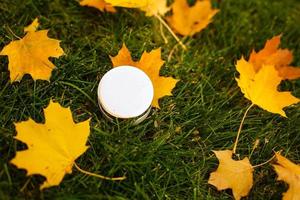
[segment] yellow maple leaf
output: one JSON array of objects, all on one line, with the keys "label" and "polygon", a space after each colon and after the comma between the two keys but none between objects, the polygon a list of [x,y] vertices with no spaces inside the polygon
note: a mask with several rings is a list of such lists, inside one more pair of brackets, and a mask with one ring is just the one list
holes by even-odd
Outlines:
[{"label": "yellow maple leaf", "polygon": [[232,150],[225,150],[223,151],[214,151],[215,154],[219,161],[219,165],[216,171],[211,173],[209,179],[208,183],[215,186],[219,190],[232,189],[234,197],[237,200],[241,199],[241,197],[247,196],[253,185],[253,168],[248,158],[245,158],[242,160],[237,161],[232,159]]},{"label": "yellow maple leaf", "polygon": [[283,108],[296,103],[300,102],[300,100],[292,95],[291,92],[280,92],[276,89],[282,80],[277,71],[273,65],[263,65],[257,73],[253,64],[248,62],[243,58],[237,62],[236,66],[237,70],[240,74],[240,77],[236,79],[241,90],[244,94],[244,96],[248,99],[254,104],[270,112],[279,114],[282,116],[287,117],[283,109]]},{"label": "yellow maple leaf", "polygon": [[291,51],[287,49],[281,49],[279,48],[281,35],[279,35],[274,37],[267,41],[264,48],[258,52],[252,51],[251,56],[250,54],[249,62],[253,64],[255,68],[255,71],[257,71],[264,65],[274,65],[278,71],[280,76],[284,79],[295,79],[300,78],[300,67],[293,67],[289,66],[293,59],[293,55]]},{"label": "yellow maple leaf", "polygon": [[65,174],[72,172],[72,168],[76,159],[87,150],[86,142],[90,132],[90,120],[78,123],[74,123],[70,109],[61,107],[58,103],[54,103],[51,101],[48,107],[44,109],[45,117],[45,124],[39,124],[30,119],[28,121],[17,123],[15,125],[17,134],[14,138],[26,144],[27,144],[28,150],[18,151],[15,157],[10,161],[19,168],[27,169],[27,175],[39,174],[46,177],[46,181],[41,185],[40,189],[41,189],[57,185],[61,182]]},{"label": "yellow maple leaf", "polygon": [[39,25],[39,23],[38,18],[35,18],[33,22],[28,26],[24,28],[24,32],[35,32],[37,29]]},{"label": "yellow maple leaf", "polygon": [[164,62],[161,58],[161,49],[157,49],[150,52],[144,52],[140,60],[136,62],[132,60],[131,55],[125,44],[124,44],[120,51],[119,52],[115,57],[111,57],[111,61],[112,61],[114,67],[116,67],[124,65],[128,65],[136,67],[142,70],[148,75],[152,82],[154,89],[154,97],[152,102],[152,106],[158,108],[159,108],[159,104],[158,100],[164,96],[171,95],[173,94],[171,92],[175,85],[179,81],[171,77],[162,77],[159,75],[161,67],[163,66]]},{"label": "yellow maple leaf", "polygon": [[114,6],[121,7],[134,8],[138,8],[147,6],[148,2],[148,0],[105,0],[105,2],[109,3]]},{"label": "yellow maple leaf", "polygon": [[300,165],[295,164],[286,158],[282,156],[278,153],[275,153],[276,158],[278,163],[273,165],[278,176],[278,180],[281,180],[289,184],[289,188],[287,192],[283,194],[283,200],[299,200],[300,198]]},{"label": "yellow maple leaf", "polygon": [[185,36],[191,36],[207,27],[209,23],[211,23],[213,16],[220,10],[216,9],[213,9],[210,0],[201,0],[196,1],[195,5],[191,7],[189,5],[186,0],[175,0],[173,4],[171,6],[172,12],[173,10],[173,15],[167,17],[166,19],[170,25],[173,30],[178,33]]},{"label": "yellow maple leaf", "polygon": [[146,16],[164,15],[171,9],[168,7],[167,6],[167,1],[165,0],[158,0],[160,1],[154,0],[148,0],[148,2],[146,6],[140,8],[142,11],[146,12]]},{"label": "yellow maple leaf", "polygon": [[83,6],[88,6],[93,7],[101,11],[105,11],[112,12],[112,13],[116,12],[116,10],[111,4],[107,3],[103,0],[82,0],[81,2],[80,0],[80,5]]},{"label": "yellow maple leaf", "polygon": [[171,8],[167,7],[167,0],[124,0],[104,0],[109,3],[110,3],[115,6],[125,7],[130,8],[138,8],[143,11],[146,12],[146,16],[151,16],[161,14],[159,15],[164,15],[165,13],[169,11],[169,9]]},{"label": "yellow maple leaf", "polygon": [[49,61],[49,57],[53,57],[57,58],[64,54],[63,50],[60,46],[60,40],[52,39],[47,36],[49,30],[34,31],[35,24],[31,25],[27,29],[27,34],[21,39],[11,42],[2,49],[0,55],[4,55],[8,56],[9,62],[8,68],[10,72],[10,76],[11,82],[17,81],[21,80],[24,74],[30,74],[34,80],[40,79],[49,81],[52,71],[55,67],[53,63]]}]

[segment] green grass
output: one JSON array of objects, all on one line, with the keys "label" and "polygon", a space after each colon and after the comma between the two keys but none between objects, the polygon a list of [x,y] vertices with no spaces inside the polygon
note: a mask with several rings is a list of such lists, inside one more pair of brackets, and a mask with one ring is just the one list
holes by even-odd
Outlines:
[{"label": "green grass", "polygon": [[[296,0],[225,0],[214,5],[221,10],[207,28],[193,37],[184,39],[189,51],[177,48],[171,58],[162,69],[161,74],[175,77],[181,80],[173,91],[173,96],[160,99],[161,110],[153,110],[151,116],[140,125],[133,126],[127,121],[110,123],[101,114],[98,108],[96,90],[99,80],[112,66],[108,55],[115,55],[124,41],[135,57],[139,58],[143,51],[161,47],[165,61],[176,42],[165,30],[169,43],[165,45],[159,30],[159,22],[154,18],[145,17],[143,13],[135,10],[119,9],[117,14],[102,13],[92,8],[80,7],[75,0],[0,0],[0,49],[16,38],[12,33],[23,37],[23,27],[29,24],[35,17],[40,17],[41,29],[50,29],[49,35],[62,41],[66,56],[53,60],[57,68],[52,74],[51,82],[41,81],[34,82],[29,76],[25,76],[20,83],[10,83],[7,57],[0,57],[0,199],[59,199],[64,200],[97,199],[180,199],[232,199],[232,193],[228,190],[219,192],[207,182],[210,173],[216,169],[218,162],[212,151],[232,148],[243,112],[251,103],[242,96],[234,78],[238,75],[233,64],[243,55],[248,57],[253,48],[257,50],[262,48],[265,41],[275,35],[283,33],[283,46],[293,50],[295,57],[293,66],[300,66],[300,2]],[[92,117],[89,150],[76,161],[82,168],[92,172],[110,176],[127,175],[127,180],[120,182],[105,181],[82,174],[75,169],[71,175],[66,175],[59,186],[39,191],[39,184],[45,179],[41,176],[26,177],[26,171],[18,169],[9,163],[17,151],[27,147],[12,138],[16,133],[13,123],[32,118],[38,122],[44,122],[42,109],[47,106],[51,97],[65,106],[71,106],[75,120],[79,122]],[[246,120],[238,148],[240,158],[250,155],[255,139],[262,141],[250,158],[252,165],[261,163],[272,157],[274,151],[283,150],[283,155],[296,162],[300,163],[300,105],[285,109],[289,118],[286,119],[256,107],[251,110]],[[263,200],[274,199],[281,199],[281,193],[287,189],[287,185],[276,181],[276,175],[269,163],[257,169],[254,174],[254,185],[247,199]],[[300,97],[300,80],[282,83],[282,89],[291,90],[295,96]],[[19,190],[26,184],[24,191]]]}]

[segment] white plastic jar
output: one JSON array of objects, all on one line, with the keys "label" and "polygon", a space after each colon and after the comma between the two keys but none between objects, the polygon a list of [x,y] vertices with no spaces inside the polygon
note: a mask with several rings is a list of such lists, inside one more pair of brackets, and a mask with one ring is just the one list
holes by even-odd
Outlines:
[{"label": "white plastic jar", "polygon": [[150,112],[151,108],[151,103],[153,99],[154,94],[154,90],[153,85],[149,77],[141,70],[135,67],[129,66],[119,66],[112,69],[105,74],[100,81],[98,88],[98,100],[99,106],[104,115],[109,119],[112,120],[115,118],[124,119],[134,119],[134,123],[137,124],[144,120]]}]

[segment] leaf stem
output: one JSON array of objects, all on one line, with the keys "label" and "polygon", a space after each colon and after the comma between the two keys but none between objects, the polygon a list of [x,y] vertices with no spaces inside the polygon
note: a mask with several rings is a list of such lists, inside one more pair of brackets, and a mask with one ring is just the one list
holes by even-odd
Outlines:
[{"label": "leaf stem", "polygon": [[245,112],[239,127],[236,139],[234,145],[233,151],[234,155],[236,153],[236,149],[238,144],[238,142],[242,128],[246,117],[249,111],[254,105],[255,104],[251,104],[247,109]]},{"label": "leaf stem", "polygon": [[163,26],[162,22],[161,24],[160,22],[160,29],[161,35],[164,40],[165,44],[169,43],[168,42],[168,39],[166,37],[164,33]]},{"label": "leaf stem", "polygon": [[87,175],[96,177],[101,179],[114,181],[123,180],[127,178],[125,176],[121,177],[108,177],[101,175],[86,171],[82,169],[75,163],[74,164],[75,168],[82,173]]},{"label": "leaf stem", "polygon": [[276,156],[277,155],[273,155],[270,159],[262,163],[258,164],[254,166],[251,167],[256,168],[264,165],[272,161]]},{"label": "leaf stem", "polygon": [[187,50],[186,46],[182,43],[182,42],[176,35],[169,26],[161,17],[160,15],[156,14],[155,16],[165,27],[171,34],[175,39],[182,47],[184,50]]}]

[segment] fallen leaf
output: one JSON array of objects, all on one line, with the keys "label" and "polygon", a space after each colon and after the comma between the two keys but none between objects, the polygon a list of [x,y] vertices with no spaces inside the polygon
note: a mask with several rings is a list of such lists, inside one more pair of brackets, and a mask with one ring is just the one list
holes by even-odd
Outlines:
[{"label": "fallen leaf", "polygon": [[281,35],[278,35],[267,41],[264,48],[258,52],[252,51],[251,56],[250,54],[249,62],[253,64],[255,68],[255,71],[257,71],[264,65],[274,65],[280,76],[284,79],[296,79],[300,78],[300,67],[293,67],[289,66],[290,64],[293,60],[293,55],[291,51],[287,49],[283,49],[279,48],[280,43]]},{"label": "fallen leaf", "polygon": [[105,0],[105,2],[109,3],[114,6],[120,7],[135,8],[139,8],[147,6],[148,2],[148,0]]},{"label": "fallen leaf", "polygon": [[163,66],[164,62],[161,58],[161,50],[160,48],[152,51],[148,53],[149,52],[144,52],[140,60],[138,61],[133,61],[131,57],[131,55],[125,44],[124,44],[122,48],[119,52],[115,57],[111,57],[111,61],[112,61],[114,67],[116,67],[124,65],[128,65],[136,67],[142,70],[148,75],[152,82],[154,89],[154,97],[152,102],[152,106],[158,108],[159,108],[159,104],[158,100],[164,96],[171,95],[173,94],[171,92],[175,85],[179,81],[171,77],[163,77],[159,75],[161,67]]},{"label": "fallen leaf", "polygon": [[240,74],[240,77],[236,79],[241,90],[246,98],[250,100],[254,104],[270,112],[279,114],[282,116],[287,117],[283,109],[283,108],[299,102],[300,100],[292,95],[291,92],[280,92],[276,89],[282,80],[274,66],[275,65],[264,65],[258,70],[260,71],[255,71],[255,67],[252,63],[248,62],[243,58],[237,62],[236,66],[237,70]]},{"label": "fallen leaf", "polygon": [[90,132],[90,126],[89,124],[90,120],[78,123],[74,123],[70,109],[61,107],[58,103],[54,103],[51,101],[48,107],[44,109],[45,117],[45,124],[39,124],[30,119],[28,121],[17,123],[15,125],[17,134],[14,138],[26,144],[28,148],[27,150],[18,151],[15,157],[10,162],[20,168],[27,170],[27,175],[39,174],[46,177],[46,181],[41,185],[40,189],[42,189],[57,185],[61,182],[65,174],[72,172],[72,168],[76,159],[87,150],[86,142]]},{"label": "fallen leaf", "polygon": [[2,49],[0,55],[4,55],[8,56],[9,62],[8,68],[10,72],[10,76],[11,82],[17,81],[21,80],[24,74],[30,74],[34,80],[40,79],[49,81],[52,71],[55,67],[53,63],[49,61],[49,57],[53,57],[57,58],[64,54],[63,50],[60,46],[60,40],[52,39],[47,36],[48,30],[33,31],[35,28],[38,22],[33,22],[30,26],[25,29],[28,31],[24,37],[24,38],[11,42]]},{"label": "fallen leaf", "polygon": [[117,6],[129,8],[137,8],[145,12],[146,12],[146,16],[161,15],[163,15],[171,9],[168,7],[167,6],[167,0],[104,0],[109,3],[110,3],[115,6]]},{"label": "fallen leaf", "polygon": [[237,161],[232,159],[232,150],[225,150],[223,151],[214,151],[215,154],[219,161],[219,165],[216,171],[211,173],[209,179],[208,183],[215,186],[219,190],[232,189],[233,194],[235,199],[238,200],[243,197],[247,196],[253,185],[253,168],[248,158],[247,157],[242,160]]},{"label": "fallen leaf", "polygon": [[33,22],[28,26],[24,28],[24,32],[35,32],[38,28],[39,27],[39,23],[38,18],[35,18]]},{"label": "fallen leaf", "polygon": [[175,0],[173,4],[171,6],[172,12],[173,10],[173,15],[166,17],[166,19],[170,25],[173,30],[178,33],[185,36],[191,36],[207,27],[211,22],[214,15],[220,10],[216,9],[213,9],[210,0],[197,0],[194,6],[190,7],[187,1],[188,0]]},{"label": "fallen leaf", "polygon": [[282,156],[278,153],[275,153],[276,158],[278,163],[273,165],[278,176],[278,180],[281,180],[285,182],[289,185],[289,188],[287,192],[283,194],[283,200],[299,200],[300,198],[300,165],[295,164],[286,158]]},{"label": "fallen leaf", "polygon": [[111,4],[107,3],[103,0],[84,0],[80,1],[80,3],[81,6],[86,6],[93,7],[101,11],[105,11],[112,12],[112,13],[116,12],[116,10]]},{"label": "fallen leaf", "polygon": [[148,0],[148,2],[146,6],[139,8],[143,11],[146,12],[146,16],[165,15],[170,9],[167,5],[167,0]]}]

